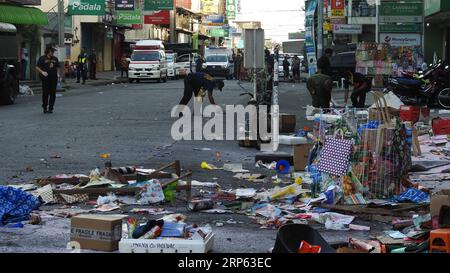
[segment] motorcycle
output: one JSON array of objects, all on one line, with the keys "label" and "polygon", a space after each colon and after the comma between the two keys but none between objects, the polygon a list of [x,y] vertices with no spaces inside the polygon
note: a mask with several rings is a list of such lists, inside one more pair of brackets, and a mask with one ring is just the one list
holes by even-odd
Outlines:
[{"label": "motorcycle", "polygon": [[[253,105],[256,107],[257,115],[258,122],[260,113],[259,110],[260,106],[266,106],[268,111],[267,120],[268,131],[271,132],[271,118],[270,111],[272,103],[272,91],[270,90],[269,83],[270,79],[264,77],[268,75],[262,75],[266,72],[264,70],[259,72],[261,75],[257,79],[257,87],[256,98],[253,93],[247,90],[238,82],[239,87],[246,92],[240,94],[240,96],[247,96],[250,98],[246,105]],[[257,140],[250,140],[248,137],[250,133],[250,123],[249,117],[246,116],[245,127],[244,131],[247,139],[239,140],[239,146],[243,147],[260,149],[262,143],[266,143],[271,141],[267,141],[262,140],[259,134],[259,122],[257,126]]]},{"label": "motorcycle", "polygon": [[449,66],[445,66],[441,61],[419,75],[409,74],[404,73],[402,77],[393,77],[388,79],[387,84],[387,88],[384,89],[384,93],[392,92],[399,97],[402,102],[407,105],[427,105],[431,107],[435,105],[436,103],[443,108],[450,109],[450,73]]}]

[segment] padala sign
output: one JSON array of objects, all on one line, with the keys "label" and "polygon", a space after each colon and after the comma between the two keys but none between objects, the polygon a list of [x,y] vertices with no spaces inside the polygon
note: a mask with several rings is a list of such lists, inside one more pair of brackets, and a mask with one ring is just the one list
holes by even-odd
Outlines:
[{"label": "padala sign", "polygon": [[140,10],[136,10],[134,11],[117,11],[116,14],[116,22],[119,24],[141,24],[142,22],[142,15]]},{"label": "padala sign", "polygon": [[103,0],[70,0],[69,2],[68,11],[68,15],[91,15],[100,16],[105,15],[105,1]]}]

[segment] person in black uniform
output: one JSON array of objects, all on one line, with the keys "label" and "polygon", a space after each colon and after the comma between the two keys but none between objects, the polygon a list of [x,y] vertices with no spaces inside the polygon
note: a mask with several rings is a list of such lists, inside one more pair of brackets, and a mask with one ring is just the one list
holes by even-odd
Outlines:
[{"label": "person in black uniform", "polygon": [[92,49],[92,51],[89,57],[89,66],[90,78],[91,80],[95,80],[97,79],[96,76],[97,55],[96,54],[95,49]]},{"label": "person in black uniform", "polygon": [[206,96],[205,91],[207,91],[209,100],[212,105],[217,105],[213,97],[213,90],[216,89],[222,91],[225,83],[221,80],[217,80],[205,73],[201,72],[196,72],[188,75],[184,80],[184,93],[183,97],[178,105],[187,105],[191,99],[193,94],[196,97],[202,97]]},{"label": "person in black uniform", "polygon": [[318,71],[319,69],[321,73],[329,76],[332,77],[332,70],[330,60],[331,56],[332,58],[333,51],[331,48],[327,48],[325,51],[325,53],[322,57],[318,59],[317,64]]},{"label": "person in black uniform", "polygon": [[356,108],[365,108],[365,106],[366,94],[371,91],[372,83],[371,84],[371,79],[360,73],[355,73],[351,76],[351,80],[350,80],[353,85],[353,89],[352,93],[350,97],[352,102],[352,106]]},{"label": "person in black uniform", "polygon": [[42,105],[44,113],[53,113],[54,106],[56,98],[56,92],[59,75],[58,69],[59,67],[59,60],[54,56],[55,48],[48,47],[45,52],[45,55],[40,57],[37,64],[35,69],[37,70],[40,76],[42,83],[42,90],[43,88],[42,97]]}]

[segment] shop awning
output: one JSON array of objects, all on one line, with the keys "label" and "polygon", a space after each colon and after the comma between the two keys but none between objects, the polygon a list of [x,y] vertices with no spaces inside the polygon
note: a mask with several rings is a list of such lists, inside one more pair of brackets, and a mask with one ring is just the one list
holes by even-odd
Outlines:
[{"label": "shop awning", "polygon": [[46,14],[40,10],[36,8],[0,4],[0,22],[15,24],[43,25],[48,25],[48,20]]}]

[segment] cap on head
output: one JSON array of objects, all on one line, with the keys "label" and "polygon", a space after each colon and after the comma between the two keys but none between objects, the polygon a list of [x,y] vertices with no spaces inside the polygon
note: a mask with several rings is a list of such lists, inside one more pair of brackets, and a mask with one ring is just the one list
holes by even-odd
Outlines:
[{"label": "cap on head", "polygon": [[224,81],[222,80],[216,80],[216,85],[219,90],[222,91],[224,86]]}]

